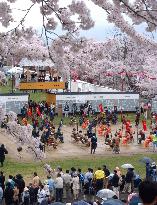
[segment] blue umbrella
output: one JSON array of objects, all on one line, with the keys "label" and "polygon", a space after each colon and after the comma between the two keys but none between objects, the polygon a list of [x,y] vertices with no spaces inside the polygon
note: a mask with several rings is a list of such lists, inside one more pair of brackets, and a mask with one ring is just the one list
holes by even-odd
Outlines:
[{"label": "blue umbrella", "polygon": [[143,157],[143,158],[139,160],[141,162],[147,164],[148,163],[152,163],[153,161],[151,158],[147,157]]},{"label": "blue umbrella", "polygon": [[74,201],[73,205],[91,205],[89,203],[83,200],[75,202]]},{"label": "blue umbrella", "polygon": [[102,203],[104,204],[101,205],[123,205],[125,204],[121,201],[117,199],[111,199],[109,200],[108,200]]}]

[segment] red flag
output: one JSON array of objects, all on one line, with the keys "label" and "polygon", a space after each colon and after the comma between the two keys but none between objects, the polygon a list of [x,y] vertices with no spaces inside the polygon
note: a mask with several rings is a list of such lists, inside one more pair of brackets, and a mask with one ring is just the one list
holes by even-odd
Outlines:
[{"label": "red flag", "polygon": [[147,131],[147,127],[146,120],[143,120],[142,122],[144,132],[145,131]]},{"label": "red flag", "polygon": [[101,113],[104,112],[103,105],[101,104],[99,104],[99,109]]},{"label": "red flag", "polygon": [[36,107],[36,112],[38,115],[39,117],[41,114],[39,108],[40,107]]},{"label": "red flag", "polygon": [[30,118],[32,115],[31,108],[29,108],[27,112],[27,114]]}]

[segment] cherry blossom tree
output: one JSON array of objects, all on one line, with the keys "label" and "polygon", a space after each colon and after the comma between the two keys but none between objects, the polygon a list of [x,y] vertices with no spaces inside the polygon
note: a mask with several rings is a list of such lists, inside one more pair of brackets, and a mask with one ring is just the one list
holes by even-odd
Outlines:
[{"label": "cherry blossom tree", "polygon": [[1,34],[0,49],[0,54],[3,59],[7,59],[5,60],[9,63],[7,64],[14,64],[12,65],[18,64],[21,59],[24,58],[24,57],[32,60],[33,59],[38,59],[42,60],[46,58],[48,58],[48,52],[47,48],[44,44],[43,39],[42,39],[30,28],[22,31],[18,30],[16,30],[16,32],[13,31],[7,35],[5,35]]},{"label": "cherry blossom tree", "polygon": [[[150,76],[156,76],[154,66],[155,60],[157,56],[157,51],[151,49],[151,46],[146,47],[142,44],[134,42],[131,38],[123,35],[116,35],[115,37],[107,40],[103,42],[99,42],[92,40],[84,40],[79,46],[74,49],[73,44],[69,46],[70,45],[63,44],[60,39],[55,41],[55,47],[52,43],[53,53],[55,50],[58,55],[58,60],[61,64],[58,66],[63,68],[63,71],[67,78],[70,76],[74,79],[78,78],[79,79],[94,83],[111,87],[122,90],[128,90],[128,89],[142,92],[144,87],[143,83],[148,81],[155,80]],[[59,41],[61,43],[56,43]]]}]

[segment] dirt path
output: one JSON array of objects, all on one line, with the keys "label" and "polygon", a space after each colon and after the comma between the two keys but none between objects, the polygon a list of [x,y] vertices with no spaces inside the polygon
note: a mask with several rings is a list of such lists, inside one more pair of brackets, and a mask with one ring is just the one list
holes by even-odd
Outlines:
[{"label": "dirt path", "polygon": [[[56,150],[55,150],[51,147],[46,148],[46,160],[69,158],[75,158],[90,157],[90,148],[85,147],[82,143],[78,143],[74,142],[71,138],[72,127],[63,126],[62,130],[64,135],[64,143],[59,144]],[[1,129],[0,132],[0,145],[1,143],[5,144],[5,145],[8,150],[9,154],[8,153],[9,158],[23,162],[31,162],[33,159],[31,154],[26,151],[26,147],[23,147],[22,156],[21,160],[18,155],[17,148],[19,146],[13,138],[13,137],[8,135],[5,131]],[[131,145],[129,145],[126,147],[121,147],[121,150],[120,155],[124,155],[127,156],[139,153],[146,153],[146,151],[142,146],[138,146],[136,140],[136,132],[135,135],[135,144]],[[98,145],[97,147],[95,156],[107,156],[114,155],[110,149],[104,144],[104,140],[103,137],[98,137]],[[115,133],[116,129],[120,128],[120,124],[119,126],[112,126],[112,132]]]}]

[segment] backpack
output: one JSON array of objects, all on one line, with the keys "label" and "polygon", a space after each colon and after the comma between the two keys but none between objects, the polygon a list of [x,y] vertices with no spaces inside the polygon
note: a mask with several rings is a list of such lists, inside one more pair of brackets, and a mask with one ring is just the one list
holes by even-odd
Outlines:
[{"label": "backpack", "polygon": [[80,182],[84,182],[84,180],[85,178],[83,174],[81,173],[79,177],[80,181]]}]

